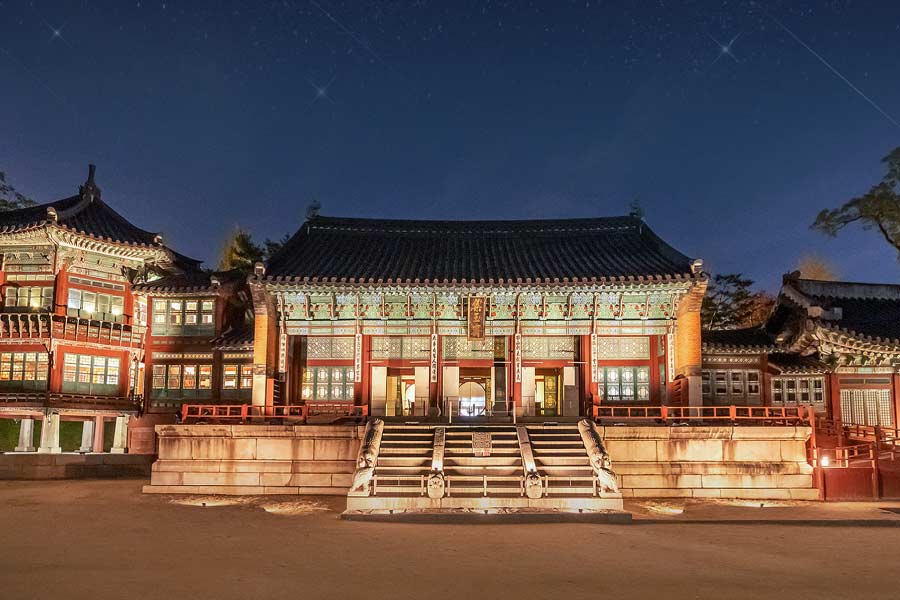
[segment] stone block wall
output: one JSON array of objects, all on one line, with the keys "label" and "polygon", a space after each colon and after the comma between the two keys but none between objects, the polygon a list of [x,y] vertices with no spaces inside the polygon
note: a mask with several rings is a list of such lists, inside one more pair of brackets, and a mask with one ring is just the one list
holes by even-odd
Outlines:
[{"label": "stone block wall", "polygon": [[227,494],[231,495],[290,494],[347,495],[355,468],[355,462],[364,427],[355,426],[158,425],[156,429],[158,444],[158,460],[153,464],[150,485],[143,487],[146,493]]},{"label": "stone block wall", "polygon": [[0,480],[88,479],[93,478],[146,478],[150,473],[153,457],[145,455],[89,453],[85,454],[73,453],[51,454],[23,453],[0,453]]},{"label": "stone block wall", "polygon": [[655,427],[609,426],[599,429],[619,478],[623,497],[670,497],[817,500],[820,492],[814,486],[813,470],[807,461],[806,444],[810,434],[810,427],[717,427]]}]

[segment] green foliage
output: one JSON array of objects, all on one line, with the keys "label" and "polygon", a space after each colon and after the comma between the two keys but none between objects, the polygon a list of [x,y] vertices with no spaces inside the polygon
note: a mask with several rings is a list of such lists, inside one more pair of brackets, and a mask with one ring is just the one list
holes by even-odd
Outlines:
[{"label": "green foliage", "polygon": [[5,172],[0,171],[0,212],[18,209],[23,207],[32,206],[36,204],[32,199],[19,192],[7,181]]},{"label": "green foliage", "polygon": [[278,240],[273,240],[267,237],[264,243],[264,249],[265,259],[268,260],[275,254],[283,248],[290,238],[290,234],[286,234]]},{"label": "green foliage", "polygon": [[233,232],[225,242],[219,263],[219,270],[230,270],[235,269],[249,273],[253,269],[254,263],[264,260],[264,249],[253,242],[250,234],[238,227]]},{"label": "green foliage", "polygon": [[825,209],[820,212],[811,227],[833,237],[843,228],[858,221],[865,230],[876,229],[886,241],[898,251],[898,259],[900,259],[900,147],[897,147],[882,160],[888,170],[881,181],[873,186],[866,194],[850,200],[840,207],[832,210]]},{"label": "green foliage", "polygon": [[701,308],[702,325],[706,329],[732,329],[756,326],[762,324],[768,316],[774,305],[774,299],[766,292],[752,292],[753,281],[744,277],[740,274],[724,274],[715,276],[709,286]]}]

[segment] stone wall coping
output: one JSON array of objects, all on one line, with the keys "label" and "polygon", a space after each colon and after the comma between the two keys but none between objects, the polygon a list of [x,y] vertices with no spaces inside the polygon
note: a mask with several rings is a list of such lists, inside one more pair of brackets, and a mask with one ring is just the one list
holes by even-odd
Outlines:
[{"label": "stone wall coping", "polygon": [[360,439],[364,432],[364,426],[352,425],[231,425],[205,424],[180,425],[165,424],[155,426],[155,431],[158,437],[245,438],[307,438]]},{"label": "stone wall coping", "polygon": [[604,426],[598,428],[601,438],[605,440],[754,440],[808,440],[812,431],[809,426],[710,426],[694,427],[634,426]]}]

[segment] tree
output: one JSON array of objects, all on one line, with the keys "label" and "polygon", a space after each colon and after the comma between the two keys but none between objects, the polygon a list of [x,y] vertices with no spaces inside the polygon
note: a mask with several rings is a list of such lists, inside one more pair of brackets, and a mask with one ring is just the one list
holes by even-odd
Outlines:
[{"label": "tree", "polygon": [[800,272],[800,277],[804,279],[808,279],[824,281],[834,281],[839,278],[837,270],[832,264],[820,256],[812,255],[807,255],[799,260],[797,264],[796,270]]},{"label": "tree", "polygon": [[881,160],[886,164],[887,172],[880,182],[874,185],[866,194],[850,200],[838,208],[830,210],[826,209],[819,213],[811,227],[833,237],[841,230],[852,223],[859,222],[865,230],[877,229],[885,240],[897,250],[900,260],[900,147],[898,147]]},{"label": "tree", "polygon": [[278,240],[273,240],[267,237],[264,242],[264,250],[265,260],[271,259],[273,255],[280,251],[289,240],[291,236],[290,234],[286,234]]},{"label": "tree", "polygon": [[219,263],[219,270],[230,270],[235,269],[249,273],[253,270],[254,264],[264,260],[265,256],[264,249],[253,242],[250,234],[237,226],[227,239],[223,247]]},{"label": "tree", "polygon": [[218,268],[222,270],[230,270],[235,269],[249,273],[256,262],[266,262],[285,245],[290,238],[290,234],[286,234],[281,238],[277,240],[266,238],[262,246],[255,243],[250,233],[237,226],[226,240],[221,254]]},{"label": "tree", "polygon": [[764,292],[755,292],[751,290],[754,282],[738,274],[721,274],[715,276],[708,289],[701,308],[702,325],[706,329],[732,329],[756,326],[764,322],[774,306],[774,298]]},{"label": "tree", "polygon": [[7,181],[5,172],[0,171],[0,212],[12,210],[35,205],[36,203],[30,198],[19,192]]}]

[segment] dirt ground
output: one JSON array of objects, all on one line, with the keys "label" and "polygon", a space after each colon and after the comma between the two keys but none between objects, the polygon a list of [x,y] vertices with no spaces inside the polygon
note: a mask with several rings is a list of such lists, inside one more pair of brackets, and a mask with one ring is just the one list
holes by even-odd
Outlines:
[{"label": "dirt ground", "polygon": [[[900,527],[783,524],[689,523],[679,521],[689,515],[720,519],[767,509],[713,506],[678,513],[677,503],[633,505],[639,519],[633,525],[546,524],[522,525],[435,525],[344,522],[338,519],[342,498],[270,498],[219,505],[219,498],[191,499],[140,494],[141,481],[71,481],[63,482],[0,482],[0,599],[205,598],[377,599],[574,598],[817,598],[900,598]],[[864,515],[887,520],[898,518],[874,506],[826,509],[833,519]],[[663,524],[640,520],[649,517],[671,520]],[[816,515],[816,507],[801,510],[796,514]]]}]

